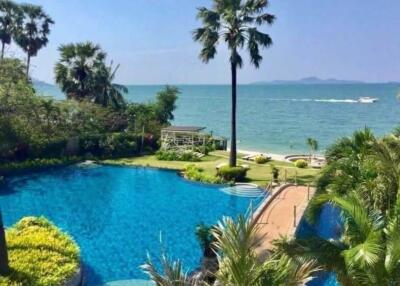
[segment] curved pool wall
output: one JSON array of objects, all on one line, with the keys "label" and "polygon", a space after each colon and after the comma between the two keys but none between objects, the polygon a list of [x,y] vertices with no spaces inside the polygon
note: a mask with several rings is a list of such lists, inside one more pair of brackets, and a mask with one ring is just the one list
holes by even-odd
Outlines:
[{"label": "curved pool wall", "polygon": [[[296,237],[301,238],[307,238],[313,236],[319,236],[326,239],[337,239],[341,237],[343,223],[342,223],[340,211],[336,208],[331,205],[327,204],[322,208],[318,221],[315,225],[311,225],[307,222],[305,218],[303,217],[300,223],[296,232]],[[307,286],[341,286],[338,282],[334,273],[328,273],[324,272],[319,274],[316,278],[311,281],[307,283]]]},{"label": "curved pool wall", "polygon": [[201,222],[212,224],[218,221],[223,215],[234,216],[246,212],[250,204],[257,205],[260,199],[233,196],[222,192],[219,187],[191,183],[177,176],[176,172],[147,168],[112,166],[82,167],[71,166],[59,169],[9,178],[0,186],[0,201],[5,225],[10,226],[26,215],[46,216],[65,231],[72,235],[81,248],[85,279],[89,286],[102,284],[112,281],[136,279],[148,279],[138,267],[146,260],[147,251],[156,262],[163,246],[171,258],[180,258],[188,271],[195,269],[199,263],[202,253],[194,234],[196,225]]}]

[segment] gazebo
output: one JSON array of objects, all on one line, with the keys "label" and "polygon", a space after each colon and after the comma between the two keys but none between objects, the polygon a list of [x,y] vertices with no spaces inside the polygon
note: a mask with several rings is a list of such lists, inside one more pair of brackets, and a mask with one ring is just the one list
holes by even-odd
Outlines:
[{"label": "gazebo", "polygon": [[206,127],[188,126],[169,126],[161,130],[161,148],[167,150],[193,150],[197,147],[206,147],[207,139],[210,135],[202,132]]}]

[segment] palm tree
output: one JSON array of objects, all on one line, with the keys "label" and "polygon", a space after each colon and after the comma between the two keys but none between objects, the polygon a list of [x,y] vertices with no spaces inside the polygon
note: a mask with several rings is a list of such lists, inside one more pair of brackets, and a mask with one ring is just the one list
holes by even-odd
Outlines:
[{"label": "palm tree", "polygon": [[111,106],[116,109],[118,109],[125,106],[125,101],[122,93],[128,93],[128,89],[123,85],[113,83],[116,73],[119,68],[119,64],[113,69],[112,62],[110,66],[102,65],[96,72],[94,82],[95,80],[95,85],[96,91],[94,95],[94,102],[101,105],[106,106]]},{"label": "palm tree", "polygon": [[90,42],[84,42],[86,43],[69,44],[60,46],[59,49],[61,58],[55,67],[55,77],[56,83],[60,86],[62,91],[65,93],[68,99],[82,100],[94,97],[95,89],[94,85],[95,77],[99,69],[104,69],[104,61],[106,57],[106,53],[102,51],[99,45],[96,45]]},{"label": "palm tree", "polygon": [[[263,285],[280,286],[288,285],[293,286],[301,285],[311,279],[314,272],[320,270],[315,264],[314,260],[304,259],[294,260],[285,255],[273,255],[269,257],[262,263],[257,256],[255,251],[255,247],[257,240],[257,226],[249,221],[243,216],[239,216],[235,221],[231,218],[225,217],[211,231],[214,237],[215,243],[214,247],[218,255],[219,269],[216,274],[217,282],[212,285],[237,286],[259,286]],[[179,261],[175,262],[169,261],[164,254],[161,260],[164,273],[160,273],[153,264],[150,259],[141,267],[158,286],[172,286],[204,285],[201,281],[189,279],[187,275],[183,273],[183,268]]]},{"label": "palm tree", "polygon": [[312,138],[307,138],[306,142],[308,146],[309,146],[311,151],[310,156],[310,162],[311,160],[314,155],[314,154],[318,149],[318,141],[316,139]]},{"label": "palm tree", "polygon": [[333,194],[324,194],[317,197],[311,202],[306,216],[311,223],[315,223],[323,206],[328,203],[336,207],[341,211],[344,222],[344,230],[340,239],[335,240],[318,237],[290,240],[284,239],[275,243],[281,252],[295,259],[299,258],[314,259],[325,271],[334,271],[341,285],[400,285],[400,227],[398,214],[388,217],[386,221],[379,213],[369,208],[354,194],[344,197]]},{"label": "palm tree", "polygon": [[4,56],[5,44],[10,45],[13,34],[16,32],[21,20],[21,11],[18,5],[11,1],[5,0],[0,2],[0,40],[2,44],[1,51],[1,60],[3,60]]},{"label": "palm tree", "polygon": [[272,45],[272,41],[269,35],[259,31],[257,27],[266,23],[271,24],[275,21],[275,16],[262,11],[268,7],[268,0],[213,0],[213,5],[212,9],[202,7],[198,9],[198,18],[203,22],[203,27],[196,29],[193,33],[193,39],[201,43],[203,47],[200,53],[200,57],[205,63],[214,58],[217,52],[217,46],[220,41],[225,41],[230,52],[231,77],[232,83],[231,138],[230,158],[229,163],[231,167],[236,166],[237,151],[236,146],[236,109],[237,87],[237,68],[243,67],[243,61],[239,52],[245,47],[248,49],[251,63],[258,68],[262,60],[260,53],[260,48],[266,48]]},{"label": "palm tree", "polygon": [[18,45],[26,52],[27,56],[26,75],[28,79],[29,73],[30,63],[31,57],[36,56],[39,50],[47,45],[48,41],[48,36],[50,32],[50,25],[55,23],[45,12],[41,6],[39,6],[28,4],[21,4],[21,8],[23,15],[20,26],[17,30],[15,34],[15,40]]}]

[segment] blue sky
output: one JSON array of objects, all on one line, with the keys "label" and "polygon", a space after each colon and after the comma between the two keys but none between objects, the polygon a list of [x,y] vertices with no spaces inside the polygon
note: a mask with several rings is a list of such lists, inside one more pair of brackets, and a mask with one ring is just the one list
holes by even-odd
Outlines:
[{"label": "blue sky", "polygon": [[[49,44],[32,61],[32,76],[48,82],[53,82],[53,67],[58,58],[57,48],[60,44],[90,40],[101,45],[108,54],[108,59],[121,64],[117,79],[119,83],[132,84],[229,83],[230,77],[227,51],[222,45],[215,60],[206,65],[198,59],[200,45],[192,41],[191,31],[199,25],[195,17],[197,6],[210,6],[211,1],[207,0],[31,0],[30,3],[41,4],[57,23],[52,28]],[[264,28],[273,38],[274,44],[270,49],[263,51],[264,60],[259,70],[255,69],[246,62],[244,67],[239,73],[239,82],[244,83],[266,80],[283,79],[295,79],[310,76],[371,81],[400,81],[400,1],[396,0],[375,1],[371,0],[270,0],[269,12],[276,15],[277,20],[274,26]],[[7,52],[24,58],[24,55],[14,47],[10,47]]]}]

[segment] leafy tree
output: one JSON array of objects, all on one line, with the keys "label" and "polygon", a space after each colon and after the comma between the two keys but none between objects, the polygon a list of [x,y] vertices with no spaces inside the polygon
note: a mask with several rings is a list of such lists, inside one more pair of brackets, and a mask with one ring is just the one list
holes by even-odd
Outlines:
[{"label": "leafy tree", "polygon": [[263,12],[268,6],[268,0],[213,0],[213,7],[210,9],[203,7],[198,9],[198,18],[202,21],[203,27],[196,29],[193,33],[193,39],[201,43],[204,46],[200,53],[200,57],[205,63],[214,58],[217,52],[217,46],[219,42],[225,42],[230,52],[230,57],[232,88],[231,140],[230,157],[230,167],[236,166],[237,157],[236,138],[236,110],[237,88],[237,68],[243,67],[243,60],[239,52],[246,46],[249,53],[251,62],[257,69],[263,59],[260,53],[260,48],[266,48],[272,45],[272,41],[269,35],[258,30],[257,27],[266,23],[271,25],[274,21],[276,16]]},{"label": "leafy tree", "polygon": [[50,32],[50,25],[55,23],[45,12],[41,6],[39,6],[28,4],[21,4],[21,8],[23,15],[20,25],[15,33],[15,40],[18,45],[25,51],[27,55],[26,76],[28,79],[29,75],[30,61],[32,57],[36,56],[39,50],[47,45],[48,41],[48,36]]},{"label": "leafy tree", "polygon": [[176,101],[178,97],[179,91],[178,87],[168,86],[168,84],[165,88],[157,93],[156,101],[155,106],[155,113],[158,119],[161,124],[167,124],[172,120],[174,119],[173,111],[176,109]]},{"label": "leafy tree", "polygon": [[15,33],[22,19],[22,15],[19,6],[12,1],[4,0],[0,2],[0,40],[2,44],[1,51],[1,61],[4,57],[4,53],[5,45],[9,45],[11,43],[12,37]]}]

